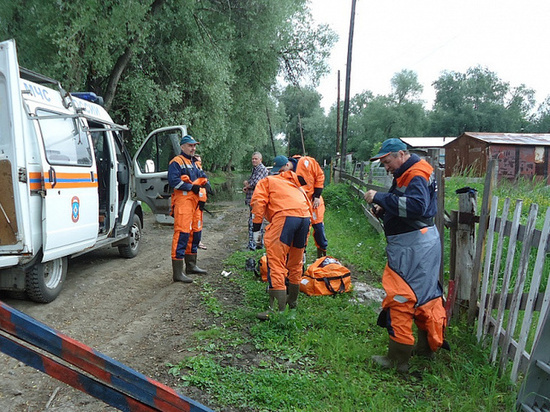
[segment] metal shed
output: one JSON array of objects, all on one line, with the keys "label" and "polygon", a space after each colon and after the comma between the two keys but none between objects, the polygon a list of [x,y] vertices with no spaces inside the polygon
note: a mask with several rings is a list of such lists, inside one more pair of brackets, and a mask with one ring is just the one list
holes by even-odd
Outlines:
[{"label": "metal shed", "polygon": [[445,175],[450,176],[462,173],[468,170],[476,176],[484,176],[489,160],[498,158],[498,178],[514,179],[520,176],[531,178],[539,176],[548,182],[549,168],[550,134],[504,133],[485,133],[465,132],[453,141],[444,146],[446,154]]},{"label": "metal shed", "polygon": [[408,145],[415,151],[420,151],[424,152],[428,155],[435,157],[434,153],[437,154],[437,159],[441,165],[445,165],[445,151],[444,146],[452,141],[456,139],[456,137],[401,137],[400,139]]}]

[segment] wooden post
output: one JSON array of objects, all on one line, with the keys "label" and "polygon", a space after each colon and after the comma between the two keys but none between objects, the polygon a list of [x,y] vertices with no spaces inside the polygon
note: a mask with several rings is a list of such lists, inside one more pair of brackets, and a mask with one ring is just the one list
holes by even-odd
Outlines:
[{"label": "wooden post", "polygon": [[489,160],[489,164],[484,183],[484,191],[479,223],[479,230],[477,238],[476,250],[472,275],[473,280],[471,284],[470,299],[470,305],[468,311],[468,324],[473,325],[476,317],[477,309],[477,303],[480,279],[482,259],[485,239],[490,212],[491,200],[498,173],[498,163],[496,159]]},{"label": "wooden post", "polygon": [[[474,190],[466,190],[458,195],[459,201],[459,209],[457,225],[456,239],[457,245],[456,254],[456,270],[455,274],[457,291],[457,304],[470,300],[470,295],[472,278],[471,276],[475,252],[475,217],[477,210],[477,192]],[[455,313],[457,313],[459,308],[455,308]]]},{"label": "wooden post", "polygon": [[437,214],[435,220],[435,224],[440,234],[441,254],[440,276],[439,277],[441,285],[444,285],[444,258],[445,216],[444,201],[445,203],[445,184],[444,169],[437,167],[436,166],[435,171],[436,181],[438,186],[437,209]]}]

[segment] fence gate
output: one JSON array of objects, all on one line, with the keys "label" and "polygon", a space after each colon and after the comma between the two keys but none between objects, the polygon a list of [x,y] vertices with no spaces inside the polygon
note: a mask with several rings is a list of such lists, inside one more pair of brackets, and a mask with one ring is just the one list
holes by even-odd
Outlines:
[{"label": "fence gate", "polygon": [[[548,251],[548,238],[550,231],[550,207],[546,212],[544,224],[542,232],[535,229],[538,212],[538,205],[532,203],[525,226],[520,224],[522,212],[522,201],[517,199],[511,222],[507,220],[511,210],[509,197],[504,201],[501,218],[497,218],[498,198],[493,196],[486,241],[477,330],[477,340],[491,343],[491,360],[494,364],[499,356],[499,364],[502,374],[511,363],[510,379],[515,383],[519,373],[526,371],[535,346],[530,347],[529,342],[545,342],[538,346],[548,345],[548,340],[542,336],[542,326],[543,316],[548,310],[550,298],[550,289],[549,284],[543,285],[546,256]],[[538,322],[534,313],[540,311]]]}]

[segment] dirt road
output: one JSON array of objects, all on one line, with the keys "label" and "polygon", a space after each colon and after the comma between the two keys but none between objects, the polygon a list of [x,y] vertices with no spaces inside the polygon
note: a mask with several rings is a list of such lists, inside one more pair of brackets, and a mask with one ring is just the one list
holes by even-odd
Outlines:
[{"label": "dirt road", "polygon": [[[146,215],[143,240],[139,256],[128,260],[119,257],[117,248],[105,249],[75,258],[70,261],[68,276],[61,295],[53,302],[46,305],[11,299],[3,299],[5,303],[29,315],[51,327],[160,382],[177,389],[176,380],[168,374],[167,363],[179,363],[188,352],[187,337],[208,325],[209,315],[201,302],[198,284],[172,283],[170,253],[173,227],[157,224],[153,215]],[[0,411],[20,412],[51,411],[114,411],[115,409],[94,398],[56,380],[0,353]],[[214,216],[205,213],[203,241],[208,249],[199,251],[198,264],[209,271],[202,279],[217,287],[228,281],[220,274],[223,269],[222,260],[232,252],[246,248],[246,225],[248,210],[240,200],[219,202],[209,206]],[[178,390],[181,394],[216,409],[207,396],[199,390]],[[234,299],[233,292],[221,287],[216,297]]]}]

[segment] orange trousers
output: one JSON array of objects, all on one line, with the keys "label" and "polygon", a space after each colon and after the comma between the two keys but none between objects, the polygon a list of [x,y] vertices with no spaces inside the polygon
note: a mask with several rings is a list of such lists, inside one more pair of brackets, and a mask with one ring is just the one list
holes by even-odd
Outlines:
[{"label": "orange trousers", "polygon": [[416,306],[417,302],[416,296],[412,289],[399,275],[386,265],[382,279],[382,283],[387,295],[382,304],[386,318],[384,322],[391,339],[395,340],[396,342],[408,345],[414,345],[415,341],[412,326],[413,320],[418,328],[428,332],[428,342],[432,351],[436,351],[443,345],[444,339],[444,332],[446,325],[446,314],[442,297],[438,297],[431,300],[420,306]]},{"label": "orange trousers", "polygon": [[271,223],[267,226],[264,237],[264,243],[266,250],[268,270],[268,281],[269,289],[274,290],[286,290],[285,280],[288,276],[289,283],[294,284],[299,284],[301,280],[303,269],[303,256],[306,244],[310,226],[310,217],[304,217],[282,216],[275,215]]},{"label": "orange trousers", "polygon": [[[190,192],[185,195],[178,196],[172,198],[172,211],[174,219],[174,231],[172,243],[172,251],[171,256],[173,260],[183,260],[186,254],[196,254],[201,234],[200,230],[195,232],[193,223],[195,222],[195,228],[199,227],[196,214],[198,210],[202,213],[198,208],[198,197]],[[202,228],[202,216],[199,223]]]}]

